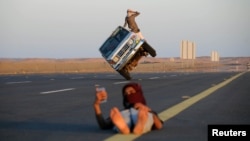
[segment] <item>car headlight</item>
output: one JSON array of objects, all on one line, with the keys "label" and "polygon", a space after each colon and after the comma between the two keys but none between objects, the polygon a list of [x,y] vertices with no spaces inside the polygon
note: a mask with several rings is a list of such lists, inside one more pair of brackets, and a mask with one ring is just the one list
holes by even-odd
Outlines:
[{"label": "car headlight", "polygon": [[119,61],[119,57],[115,56],[113,59],[113,62],[117,63]]},{"label": "car headlight", "polygon": [[129,42],[128,40],[127,45],[132,45],[134,41],[132,40],[134,39],[129,39]]}]

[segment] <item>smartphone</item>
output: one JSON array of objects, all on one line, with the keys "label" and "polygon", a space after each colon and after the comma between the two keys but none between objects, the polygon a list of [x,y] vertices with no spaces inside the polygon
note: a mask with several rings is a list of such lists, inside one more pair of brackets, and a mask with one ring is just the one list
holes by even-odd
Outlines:
[{"label": "smartphone", "polygon": [[[96,84],[96,91],[98,92],[102,91],[106,91],[105,87],[100,87],[99,85],[97,86]],[[103,99],[101,103],[103,103],[107,102],[107,99],[104,99],[104,101]]]}]

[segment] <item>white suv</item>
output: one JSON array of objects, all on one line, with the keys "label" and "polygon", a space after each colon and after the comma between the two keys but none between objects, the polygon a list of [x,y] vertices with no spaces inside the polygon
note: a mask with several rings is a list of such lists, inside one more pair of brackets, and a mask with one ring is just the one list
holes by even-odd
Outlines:
[{"label": "white suv", "polygon": [[129,72],[133,70],[133,68],[137,66],[138,62],[141,58],[143,56],[147,56],[149,53],[152,57],[156,57],[156,52],[145,40],[141,40],[136,34],[121,26],[118,26],[106,40],[99,49],[102,55],[105,59],[110,65],[110,66],[122,75],[125,79],[130,80],[131,78]]}]

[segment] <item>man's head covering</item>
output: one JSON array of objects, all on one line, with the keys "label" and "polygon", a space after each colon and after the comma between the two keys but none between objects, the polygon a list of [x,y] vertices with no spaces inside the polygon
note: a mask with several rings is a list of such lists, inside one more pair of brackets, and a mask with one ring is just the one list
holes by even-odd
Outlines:
[{"label": "man's head covering", "polygon": [[[141,103],[145,105],[146,105],[146,101],[144,97],[142,89],[140,84],[131,82],[131,83],[126,84],[123,88],[122,90],[123,98],[123,104],[125,109],[133,107],[135,103]],[[132,87],[134,88],[136,92],[128,95],[125,94],[125,89],[128,87]]]},{"label": "man's head covering", "polygon": [[127,9],[127,12],[132,12],[134,10],[130,9]]},{"label": "man's head covering", "polygon": [[127,17],[129,17],[133,14],[133,10],[131,9],[127,9]]}]

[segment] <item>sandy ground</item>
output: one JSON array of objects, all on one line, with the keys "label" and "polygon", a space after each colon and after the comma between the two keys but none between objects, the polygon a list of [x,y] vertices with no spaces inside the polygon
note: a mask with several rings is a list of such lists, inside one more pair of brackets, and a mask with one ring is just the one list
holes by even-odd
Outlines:
[{"label": "sandy ground", "polygon": [[[107,62],[102,58],[87,58],[65,59],[58,59],[36,58],[29,58],[25,59],[0,59],[0,75],[13,74],[26,74],[49,73],[85,73],[108,72],[115,72]],[[234,57],[220,58],[220,62],[212,62],[209,57],[199,57],[194,60],[184,60],[177,58],[156,58],[146,57],[141,59],[138,65],[132,72],[180,72],[184,71],[189,72],[206,72],[229,71],[244,71],[248,69],[247,64],[250,64],[250,57]]]}]

